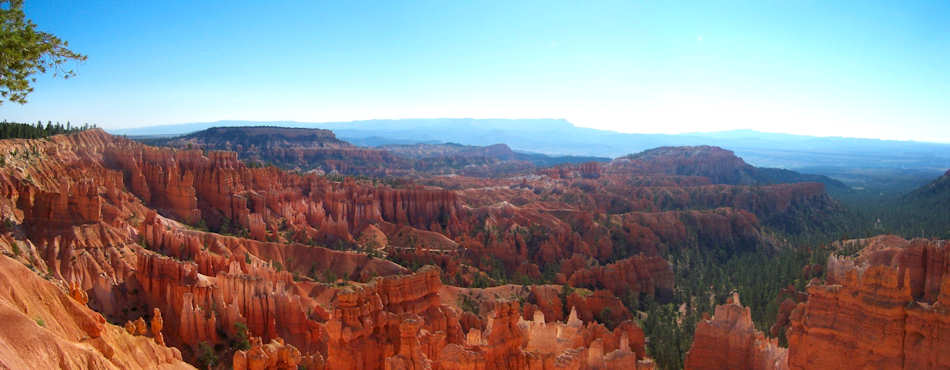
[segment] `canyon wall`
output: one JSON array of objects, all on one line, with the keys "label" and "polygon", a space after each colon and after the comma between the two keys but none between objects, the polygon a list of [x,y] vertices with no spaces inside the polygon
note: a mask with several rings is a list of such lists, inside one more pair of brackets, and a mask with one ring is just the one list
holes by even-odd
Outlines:
[{"label": "canyon wall", "polygon": [[144,368],[185,369],[193,367],[181,361],[182,357],[178,349],[166,347],[158,337],[134,336],[122,328],[105,322],[102,316],[84,305],[88,298],[81,289],[75,287],[71,290],[41,278],[19,262],[5,256],[0,256],[0,312],[0,367],[12,369],[43,368],[78,369],[113,369]]},{"label": "canyon wall", "polygon": [[820,368],[867,368],[936,369],[950,367],[950,355],[945,349],[950,347],[950,312],[945,308],[950,302],[950,280],[947,276],[947,242],[921,239],[907,240],[891,236],[882,236],[870,239],[848,242],[866,245],[857,255],[850,257],[833,256],[828,260],[826,284],[814,282],[807,287],[808,298],[806,302],[798,304],[790,316],[791,323],[787,334],[789,341],[789,366],[793,369]]}]

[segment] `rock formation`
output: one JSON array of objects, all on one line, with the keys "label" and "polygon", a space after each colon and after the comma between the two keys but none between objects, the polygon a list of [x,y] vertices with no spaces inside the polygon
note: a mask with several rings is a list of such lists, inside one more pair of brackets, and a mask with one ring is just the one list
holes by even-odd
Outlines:
[{"label": "rock formation", "polygon": [[236,370],[267,370],[290,369],[297,369],[301,367],[309,369],[323,369],[325,365],[319,356],[315,357],[313,356],[305,357],[294,347],[286,344],[279,338],[272,339],[267,345],[263,344],[260,337],[254,337],[250,339],[250,349],[246,350],[240,350],[235,352],[232,360],[232,368]]},{"label": "rock formation", "polygon": [[880,368],[933,369],[950,367],[950,356],[946,350],[950,344],[942,333],[950,331],[950,315],[945,307],[950,301],[950,279],[946,275],[947,242],[917,239],[909,241],[891,236],[882,236],[868,240],[850,241],[867,245],[855,257],[829,257],[827,281],[824,285],[814,280],[807,288],[808,300],[798,305],[790,316],[791,323],[787,335],[789,342],[789,366],[793,369],[818,368]]},{"label": "rock formation", "polygon": [[778,346],[777,340],[767,338],[754,327],[749,308],[740,305],[738,294],[734,294],[726,304],[717,306],[712,318],[698,323],[696,328],[692,345],[686,357],[685,369],[788,369],[788,350]]},{"label": "rock formation", "polygon": [[[738,162],[716,167],[696,158],[672,161],[639,159],[574,165],[535,171],[507,147],[467,148],[406,148],[415,154],[397,158],[382,151],[346,147],[325,131],[277,139],[282,142],[319,147],[282,149],[252,137],[177,149],[158,148],[91,130],[42,140],[0,140],[0,155],[7,159],[0,177],[0,250],[20,271],[45,284],[42,276],[58,284],[56,296],[37,290],[49,301],[62,303],[70,323],[60,329],[44,316],[47,329],[38,330],[28,290],[2,291],[18,329],[43,337],[55,360],[70,354],[84,362],[49,363],[33,359],[21,345],[2,353],[0,365],[14,368],[42,366],[143,367],[197,360],[200,348],[227,348],[239,327],[246,327],[254,345],[225,359],[237,368],[287,367],[424,369],[481,368],[649,368],[642,331],[632,323],[627,297],[670,297],[674,287],[672,268],[662,256],[668,247],[740,250],[772,247],[760,224],[772,225],[799,207],[813,207],[819,215],[831,209],[821,184],[808,183],[763,186],[729,185]],[[286,163],[318,163],[328,173],[387,173],[387,159],[414,172],[412,180],[345,179],[260,166],[238,153],[276,156]],[[934,306],[940,297],[939,248],[923,248],[892,261],[920,261],[922,268],[910,270],[911,292]],[[457,295],[446,300],[444,283],[465,286],[497,285],[495,291],[518,290],[514,300],[497,297],[478,299],[478,308],[461,307]],[[660,168],[666,163],[687,163],[692,169],[678,172]],[[517,287],[502,283],[539,280],[551,285]],[[454,176],[426,176],[450,167]],[[463,171],[488,175],[482,178],[464,176]],[[442,150],[453,154],[432,156],[424,153]],[[562,296],[562,284],[576,288]]]},{"label": "rock formation", "polygon": [[165,347],[145,338],[131,336],[119,327],[106,323],[102,316],[78,302],[60,288],[36,275],[20,263],[5,256],[0,256],[0,314],[3,318],[0,329],[0,367],[14,369],[42,368],[81,369],[160,368],[192,368],[181,360],[181,355],[177,349]]}]

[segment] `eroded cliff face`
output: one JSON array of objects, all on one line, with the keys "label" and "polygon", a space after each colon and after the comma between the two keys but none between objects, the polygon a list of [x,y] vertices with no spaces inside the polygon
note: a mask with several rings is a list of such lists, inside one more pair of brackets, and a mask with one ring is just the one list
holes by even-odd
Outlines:
[{"label": "eroded cliff face", "polygon": [[0,339],[0,367],[14,369],[43,368],[78,369],[101,369],[146,368],[186,369],[192,367],[182,361],[181,353],[176,349],[164,346],[157,337],[136,336],[117,326],[107,323],[102,316],[84,305],[88,298],[78,289],[68,290],[38,276],[21,263],[5,256],[0,256]]},{"label": "eroded cliff face", "polygon": [[[950,312],[946,306],[950,300],[950,283],[947,241],[918,239],[906,240],[889,234],[872,238],[843,241],[833,245],[834,249],[851,256],[833,255],[827,260],[825,281],[811,280],[804,294],[790,290],[779,311],[779,320],[773,330],[787,326],[788,350],[778,347],[774,339],[767,339],[753,327],[748,309],[738,304],[738,298],[717,307],[714,317],[697,324],[693,345],[686,359],[686,368],[807,369],[844,368],[935,369],[950,367],[950,357],[945,350],[950,345],[945,334],[950,332]],[[821,266],[808,266],[806,275]]]},{"label": "eroded cliff face", "polygon": [[697,323],[692,345],[686,357],[685,369],[788,369],[788,350],[779,346],[776,339],[769,339],[754,327],[749,308],[740,305],[738,294],[734,294],[726,304],[717,306],[713,317]]},{"label": "eroded cliff face", "polygon": [[[594,163],[507,179],[439,177],[393,186],[353,180],[331,181],[328,177],[247,166],[232,152],[154,148],[94,130],[42,140],[4,140],[0,146],[7,163],[0,175],[0,246],[9,257],[50,279],[69,283],[69,293],[113,323],[129,325],[115,334],[177,347],[185,360],[196,362],[205,343],[234,367],[261,368],[303,365],[313,368],[650,368],[643,350],[644,339],[623,302],[627,295],[668,296],[674,289],[671,265],[660,256],[668,248],[769,248],[771,242],[761,233],[760,219],[802,203],[822,202],[823,190],[815,185],[760,187],[713,185],[708,177],[634,172]],[[444,301],[442,280],[468,286],[487,279],[489,273],[538,279],[579,288],[562,296],[560,285],[525,288],[524,305],[496,298],[486,300],[486,309],[476,313],[463,310],[457,300]],[[391,257],[407,266],[434,263],[443,269],[424,268],[414,273],[391,261],[370,257],[367,252]],[[229,348],[244,325],[253,342],[246,351]],[[933,283],[923,283],[919,289],[926,295]]]},{"label": "eroded cliff face", "polygon": [[438,367],[442,369],[648,369],[654,368],[652,360],[644,357],[644,342],[642,329],[627,320],[612,331],[599,324],[582,322],[573,310],[566,321],[546,322],[543,312],[535,311],[532,320],[526,321],[520,316],[517,302],[505,301],[492,302],[491,313],[484,327],[473,327],[467,332],[464,344],[450,344],[444,347],[439,355]]},{"label": "eroded cliff face", "polygon": [[854,257],[833,256],[828,260],[826,284],[813,281],[807,288],[808,299],[797,305],[790,317],[791,323],[787,333],[789,341],[789,366],[794,369],[819,368],[880,368],[933,369],[950,367],[950,354],[945,350],[950,345],[945,334],[950,332],[950,312],[945,308],[950,301],[950,280],[945,276],[947,271],[947,242],[917,239],[909,241],[894,236],[880,236],[873,239],[847,242],[866,246]]},{"label": "eroded cliff face", "polygon": [[323,242],[343,241],[352,242],[356,234],[366,226],[383,222],[406,224],[425,229],[433,228],[441,230],[457,224],[459,205],[454,193],[438,189],[395,189],[362,185],[350,180],[338,184],[316,175],[302,176],[279,170],[275,167],[250,168],[241,163],[234,152],[209,152],[206,157],[200,150],[176,150],[148,147],[137,144],[109,146],[105,152],[106,162],[119,168],[130,185],[130,190],[148,205],[189,224],[203,223],[215,230],[247,231],[249,237],[259,240],[279,240],[288,238],[282,234],[290,231],[289,239],[297,241],[317,240]]},{"label": "eroded cliff face", "polygon": [[[297,218],[296,230],[305,233],[316,230],[349,238],[348,229],[361,223],[394,221],[422,225],[436,219],[451,221],[453,206],[450,192],[445,199],[424,194],[429,190],[363,189],[353,183],[343,184],[291,176],[272,169],[250,170],[228,153],[158,150],[93,130],[73,135],[53,137],[47,140],[4,140],[0,148],[7,161],[0,178],[0,207],[3,211],[0,245],[7,255],[52,280],[69,281],[70,294],[93,307],[115,324],[127,323],[128,331],[115,327],[116,334],[129,333],[180,348],[186,360],[195,361],[200,344],[227,344],[235,334],[235,324],[245,324],[250,335],[302,351],[302,361],[326,355],[328,308],[337,288],[298,277],[323,274],[367,282],[374,277],[405,273],[406,269],[391,262],[354,253],[289,242],[288,238],[275,238],[280,244],[193,230],[179,222],[194,223],[209,214],[247,220],[247,227],[264,239],[276,235],[275,216],[292,214],[298,209],[321,209]],[[154,213],[152,206],[170,218]]]}]

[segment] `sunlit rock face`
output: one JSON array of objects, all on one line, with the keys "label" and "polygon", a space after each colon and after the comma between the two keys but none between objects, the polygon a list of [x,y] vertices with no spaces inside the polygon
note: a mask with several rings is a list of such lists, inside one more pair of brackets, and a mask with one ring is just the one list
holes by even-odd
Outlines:
[{"label": "sunlit rock face", "polygon": [[177,349],[164,346],[161,336],[143,330],[130,333],[123,328],[107,323],[101,315],[85,306],[88,297],[66,289],[36,275],[21,263],[5,256],[0,256],[0,314],[0,359],[0,367],[12,369],[100,369],[145,368],[187,369],[192,367],[182,361],[181,353]]},{"label": "sunlit rock face", "polygon": [[809,285],[807,302],[798,304],[790,316],[791,325],[787,334],[789,341],[789,367],[795,369],[818,368],[882,368],[933,369],[950,367],[950,355],[946,350],[950,344],[950,312],[945,308],[950,301],[950,280],[948,276],[947,241],[915,239],[910,241],[892,236],[880,236],[871,239],[845,242],[864,246],[857,255],[850,257],[831,256],[827,266],[827,280],[825,284],[814,282]]},{"label": "sunlit rock face", "polygon": [[788,369],[788,350],[778,346],[777,340],[767,338],[754,327],[749,308],[742,306],[736,293],[726,304],[717,306],[713,316],[698,323],[696,328],[692,345],[686,357],[685,368],[690,369]]}]

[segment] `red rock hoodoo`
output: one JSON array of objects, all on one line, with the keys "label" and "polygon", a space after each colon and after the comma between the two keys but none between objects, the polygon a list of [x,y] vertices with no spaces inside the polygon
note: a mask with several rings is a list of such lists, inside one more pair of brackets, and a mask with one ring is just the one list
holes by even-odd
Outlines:
[{"label": "red rock hoodoo", "polygon": [[740,305],[738,294],[734,294],[726,304],[717,306],[712,319],[700,321],[696,327],[692,346],[687,354],[685,364],[685,369],[788,369],[788,350],[778,346],[777,340],[767,338],[754,327],[749,308]]}]

